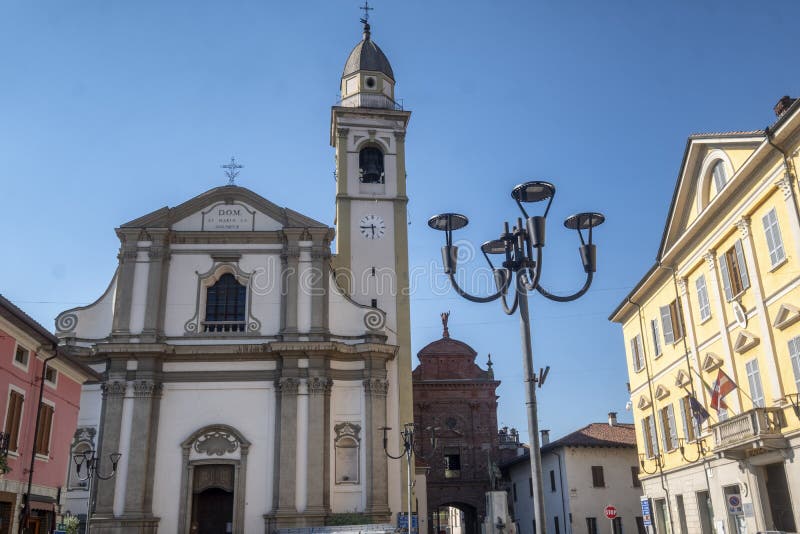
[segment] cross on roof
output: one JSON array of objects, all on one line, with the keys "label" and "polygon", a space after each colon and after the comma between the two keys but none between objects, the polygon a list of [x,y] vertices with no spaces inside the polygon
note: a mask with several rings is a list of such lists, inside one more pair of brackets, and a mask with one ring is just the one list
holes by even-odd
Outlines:
[{"label": "cross on roof", "polygon": [[368,0],[365,0],[365,5],[359,8],[360,9],[364,11],[364,16],[361,20],[362,23],[366,24],[368,23],[369,15],[369,11],[374,10],[374,8],[369,7],[368,2]]},{"label": "cross on roof", "polygon": [[230,163],[221,166],[221,168],[226,169],[225,173],[229,180],[227,185],[234,185],[234,180],[239,174],[238,168],[239,169],[243,168],[243,165],[237,164],[234,157],[231,157]]}]

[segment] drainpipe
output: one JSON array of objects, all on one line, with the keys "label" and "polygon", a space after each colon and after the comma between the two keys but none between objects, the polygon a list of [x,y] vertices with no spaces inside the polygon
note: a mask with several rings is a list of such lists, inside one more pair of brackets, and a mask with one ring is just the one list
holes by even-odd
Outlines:
[{"label": "drainpipe", "polygon": [[[653,419],[653,429],[655,434],[656,446],[658,446],[658,434],[657,415],[654,404],[654,394],[652,382],[652,377],[650,373],[644,340],[646,339],[642,314],[641,305],[635,302],[629,297],[628,302],[637,307],[637,313],[640,325],[640,330],[642,337],[642,346],[645,365],[645,369],[647,378],[651,401],[651,412]],[[667,505],[667,513],[669,518],[670,526],[674,525],[672,514],[669,490],[665,483],[665,476],[663,472],[663,462],[659,461],[658,464],[660,484],[664,491]],[[662,457],[667,453],[659,449]],[[649,432],[649,428],[646,430]]]},{"label": "drainpipe", "polygon": [[784,163],[784,167],[789,177],[789,183],[793,207],[798,218],[800,221],[800,208],[798,205],[798,201],[795,195],[795,188],[793,182],[797,182],[797,178],[793,176],[792,167],[787,153],[783,149],[773,142],[772,137],[772,133],[769,127],[765,128],[765,133],[768,143],[782,155]]},{"label": "drainpipe", "polygon": [[43,398],[44,384],[49,360],[50,361],[58,356],[58,348],[54,344],[53,348],[54,352],[53,355],[45,359],[43,363],[41,375],[39,395],[36,414],[34,433],[31,448],[31,454],[30,465],[28,475],[27,490],[24,501],[24,508],[19,527],[19,533],[22,534],[26,531],[26,527],[30,514],[30,497],[32,486],[36,455],[36,443],[38,438],[39,426],[41,414],[41,406]]}]

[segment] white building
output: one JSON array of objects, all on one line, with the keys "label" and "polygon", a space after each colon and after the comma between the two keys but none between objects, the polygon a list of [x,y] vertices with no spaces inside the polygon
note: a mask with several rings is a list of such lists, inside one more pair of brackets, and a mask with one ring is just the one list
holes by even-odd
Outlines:
[{"label": "white building", "polygon": [[[404,140],[410,114],[393,103],[395,77],[385,55],[372,40],[366,23],[363,38],[351,52],[341,78],[342,101],[332,109],[331,142],[337,157],[336,214],[335,228],[274,204],[253,191],[232,185],[215,188],[174,207],[163,207],[115,229],[120,240],[119,265],[106,291],[91,305],[65,311],[56,318],[57,333],[65,346],[103,375],[103,383],[85,387],[75,450],[99,447],[102,475],[110,471],[109,453],[122,453],[115,477],[95,484],[92,533],[252,533],[325,524],[333,513],[360,513],[376,523],[389,521],[404,508],[403,471],[399,462],[388,462],[382,447],[383,427],[392,427],[388,442],[394,446],[403,423],[412,421],[408,282],[408,266]],[[67,506],[74,514],[85,510],[86,489],[73,476]],[[277,177],[263,176],[264,190]],[[330,249],[336,234],[336,254]]]},{"label": "white building", "polygon": [[[638,475],[638,463],[634,425],[616,422],[616,414],[611,412],[608,423],[593,423],[550,443],[547,430],[542,431],[542,478],[547,532],[557,534],[587,533],[594,534],[643,532],[640,499],[642,493]],[[526,453],[502,465],[505,477],[511,482],[509,501],[518,534],[532,534],[534,530],[532,486],[529,453]],[[610,504],[618,511],[612,530],[612,523],[603,513]]]}]

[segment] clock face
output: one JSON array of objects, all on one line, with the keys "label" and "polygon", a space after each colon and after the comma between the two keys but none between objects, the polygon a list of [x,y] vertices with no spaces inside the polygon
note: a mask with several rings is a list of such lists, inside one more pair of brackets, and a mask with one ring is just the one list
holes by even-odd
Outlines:
[{"label": "clock face", "polygon": [[381,239],[385,234],[386,226],[384,221],[380,216],[369,214],[362,217],[360,221],[360,231],[363,237],[367,239]]}]

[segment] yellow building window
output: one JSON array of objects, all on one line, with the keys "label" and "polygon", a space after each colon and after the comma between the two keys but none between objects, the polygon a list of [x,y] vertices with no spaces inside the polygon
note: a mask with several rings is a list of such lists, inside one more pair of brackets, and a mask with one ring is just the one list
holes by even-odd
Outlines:
[{"label": "yellow building window", "polygon": [[726,300],[731,301],[746,290],[749,286],[749,279],[743,251],[741,241],[737,239],[733,247],[732,247],[719,257],[719,263],[724,289]]},{"label": "yellow building window", "polygon": [[676,299],[666,306],[660,307],[660,311],[664,340],[666,344],[673,344],[683,338],[683,324],[682,315],[680,309],[680,301]]}]

